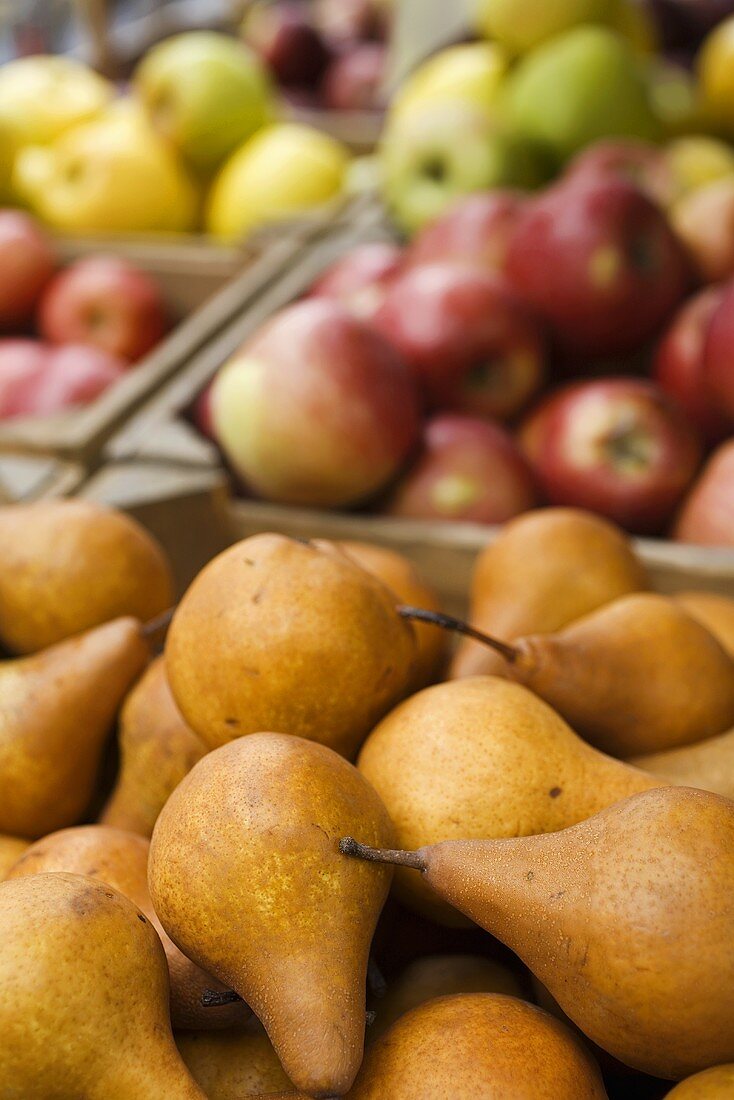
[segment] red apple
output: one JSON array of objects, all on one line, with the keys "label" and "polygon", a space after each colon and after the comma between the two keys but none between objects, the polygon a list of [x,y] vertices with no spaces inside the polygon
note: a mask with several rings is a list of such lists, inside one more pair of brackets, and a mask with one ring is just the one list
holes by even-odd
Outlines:
[{"label": "red apple", "polygon": [[20,331],[31,319],[40,295],[51,277],[56,265],[56,259],[52,245],[46,235],[33,219],[20,211],[5,209],[0,211],[0,329]]},{"label": "red apple", "polygon": [[730,432],[734,431],[734,280],[721,289],[720,299],[712,314],[706,333],[702,374],[704,386],[720,416],[725,420]]},{"label": "red apple", "polygon": [[33,412],[33,397],[47,366],[49,349],[39,341],[28,339],[0,339],[0,420],[8,419]]},{"label": "red apple", "polygon": [[695,271],[704,282],[715,282],[734,276],[734,178],[726,177],[696,189],[679,200],[672,211],[671,217],[674,228],[688,253]]},{"label": "red apple", "polygon": [[521,430],[520,441],[550,504],[582,507],[605,516],[636,533],[656,533],[665,525],[695,476],[701,457],[700,443],[679,407],[651,381],[628,378],[612,378],[572,384],[550,396],[529,416]]},{"label": "red apple", "polygon": [[702,545],[734,547],[734,438],[722,444],[709,460],[686,500],[675,525],[673,534],[676,540]]},{"label": "red apple", "polygon": [[618,178],[634,184],[658,204],[666,204],[670,199],[672,188],[670,173],[661,148],[640,140],[620,138],[610,138],[595,143],[584,150],[571,160],[565,172],[565,181],[603,177]]},{"label": "red apple", "polygon": [[454,261],[489,272],[500,273],[504,267],[509,240],[524,202],[524,197],[516,192],[498,189],[493,191],[478,193],[463,198],[416,236],[407,251],[405,259],[406,267],[439,261]]},{"label": "red apple", "polygon": [[533,312],[495,277],[477,270],[451,263],[433,264],[411,268],[391,282],[383,303],[374,318],[374,326],[393,343],[415,375],[433,407],[483,415],[506,420],[520,412],[539,389],[546,370],[545,332]]},{"label": "red apple", "polygon": [[316,0],[315,7],[316,20],[323,33],[340,48],[344,48],[356,40],[384,39],[387,28],[385,9],[386,5],[377,3],[373,0]]},{"label": "red apple", "polygon": [[213,383],[209,383],[199,395],[193,406],[193,419],[196,426],[202,435],[216,443],[216,438],[212,415],[212,389]]},{"label": "red apple", "polygon": [[[726,435],[732,426],[722,414],[717,403],[707,389],[704,374],[704,352],[711,319],[725,295],[722,287],[709,287],[698,293],[681,308],[658,346],[654,363],[654,376],[659,385],[685,409],[689,418],[707,442],[717,442]],[[734,325],[732,325],[730,361],[734,364]]]},{"label": "red apple", "polygon": [[415,518],[452,520],[493,524],[501,523],[537,505],[538,498],[532,473],[513,438],[499,425],[481,419],[452,415],[438,416],[426,424],[423,451],[412,468],[398,484],[388,501],[386,511],[391,515]]},{"label": "red apple", "polygon": [[564,349],[574,356],[605,356],[634,349],[657,332],[684,295],[689,280],[688,264],[682,249],[659,208],[638,189],[623,180],[591,175],[561,182],[526,204],[510,241],[506,269],[511,284],[552,324]]},{"label": "red apple", "polygon": [[308,299],[280,311],[228,361],[218,374],[212,390],[212,417],[216,436],[236,472],[256,494],[280,502],[328,507],[356,504],[382,489],[399,471],[418,441],[419,409],[416,387],[409,373],[389,343],[337,303],[323,299]]},{"label": "red apple", "polygon": [[389,284],[401,267],[403,252],[397,245],[386,242],[372,242],[355,247],[341,259],[335,262],[317,281],[311,288],[310,296],[331,299],[339,302],[355,316],[365,320],[371,319],[382,303]]},{"label": "red apple", "polygon": [[45,339],[54,344],[76,343],[92,346],[132,363],[144,356],[164,335],[166,324],[165,304],[160,289],[150,276],[127,261],[111,256],[96,255],[78,260],[55,277],[42,298],[39,314],[39,331]]},{"label": "red apple", "polygon": [[322,95],[324,104],[328,109],[340,111],[361,111],[377,109],[383,105],[381,95],[386,66],[386,47],[380,43],[366,42],[346,51],[334,59],[327,70],[322,85]]},{"label": "red apple", "polygon": [[274,3],[269,2],[257,2],[252,5],[243,23],[243,33],[246,41],[270,70],[280,84],[289,85],[315,86],[321,79],[329,62],[331,53],[313,19],[309,4],[299,0],[280,0]]},{"label": "red apple", "polygon": [[49,415],[70,407],[87,404],[99,395],[125,373],[125,364],[108,353],[96,348],[68,345],[57,349],[32,340],[0,340],[0,419],[8,419],[19,416]]}]

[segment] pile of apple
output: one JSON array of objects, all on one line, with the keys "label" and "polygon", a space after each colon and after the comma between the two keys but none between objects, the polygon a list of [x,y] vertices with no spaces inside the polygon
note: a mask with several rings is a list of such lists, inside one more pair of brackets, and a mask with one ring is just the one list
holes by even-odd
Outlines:
[{"label": "pile of apple", "polygon": [[94,255],[74,261],[61,269],[52,241],[32,218],[19,211],[0,208],[0,420],[51,414],[89,404],[135,366],[162,338],[167,328],[166,305],[160,288],[150,276],[130,262],[112,255]]}]

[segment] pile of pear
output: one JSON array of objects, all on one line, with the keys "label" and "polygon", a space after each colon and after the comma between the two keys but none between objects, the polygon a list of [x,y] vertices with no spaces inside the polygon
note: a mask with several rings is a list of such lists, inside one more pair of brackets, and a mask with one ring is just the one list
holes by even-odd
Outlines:
[{"label": "pile of pear", "polygon": [[734,1092],[734,599],[708,592],[654,593],[630,541],[608,522],[572,509],[544,509],[512,521],[477,558],[469,611],[474,634],[455,645],[435,595],[404,556],[379,546],[258,535],[235,544],[207,565],[177,603],[171,568],[159,544],[129,516],[91,503],[69,501],[0,507],[0,880],[0,1099],[7,1100],[251,1100],[279,1097],[366,1100],[586,1100],[638,1096],[722,1100]]}]

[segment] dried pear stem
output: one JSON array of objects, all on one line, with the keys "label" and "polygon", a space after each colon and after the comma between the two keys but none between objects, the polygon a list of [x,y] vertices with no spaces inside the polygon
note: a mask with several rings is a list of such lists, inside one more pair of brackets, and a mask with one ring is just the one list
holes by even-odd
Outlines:
[{"label": "dried pear stem", "polygon": [[201,1000],[202,1007],[208,1008],[219,1007],[243,1001],[239,994],[232,990],[225,991],[205,990],[202,995]]},{"label": "dried pear stem", "polygon": [[514,646],[510,645],[482,632],[468,624],[464,621],[449,615],[405,605],[399,605],[397,609],[399,615],[405,619],[420,621],[467,636],[487,646],[497,652],[509,663],[513,663],[518,659],[520,651]]},{"label": "dried pear stem", "polygon": [[159,632],[168,628],[176,611],[176,607],[174,606],[161,613],[141,626],[140,631],[143,638],[150,638]]},{"label": "dried pear stem", "polygon": [[421,871],[426,871],[426,864],[418,852],[410,852],[399,850],[376,849],[362,844],[350,837],[344,837],[339,844],[339,849],[342,854],[367,861],[390,864],[409,867]]}]

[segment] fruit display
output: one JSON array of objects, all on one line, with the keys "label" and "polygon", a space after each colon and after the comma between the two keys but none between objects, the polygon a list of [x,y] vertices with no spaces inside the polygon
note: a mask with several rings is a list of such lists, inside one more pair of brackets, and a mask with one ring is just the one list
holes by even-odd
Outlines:
[{"label": "fruit display", "polygon": [[[728,1096],[734,1059],[731,874],[734,854],[734,599],[711,591],[655,592],[627,534],[608,520],[570,508],[540,508],[509,522],[477,558],[467,624],[442,614],[440,598],[403,555],[367,543],[297,540],[266,532],[234,543],[207,564],[176,603],[167,555],[146,529],[124,514],[91,502],[68,500],[0,507],[0,1007],[0,1095],[34,1098],[167,1096],[190,1100],[326,1100],[464,1100],[503,1095],[525,1100],[661,1100],[666,1096]],[[450,630],[473,633],[455,648]]]},{"label": "fruit display", "polygon": [[164,336],[169,322],[163,292],[150,275],[127,260],[111,255],[89,255],[62,268],[53,243],[35,220],[25,212],[0,208],[0,387],[0,422],[11,418],[48,415],[88,404],[132,370]]}]

